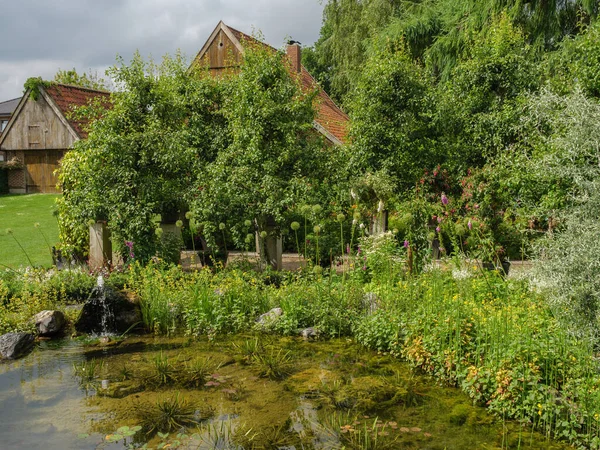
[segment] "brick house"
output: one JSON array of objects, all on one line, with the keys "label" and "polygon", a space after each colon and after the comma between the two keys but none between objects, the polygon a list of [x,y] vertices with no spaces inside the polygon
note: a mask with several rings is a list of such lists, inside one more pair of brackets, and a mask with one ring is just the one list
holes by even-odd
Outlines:
[{"label": "brick house", "polygon": [[60,192],[55,172],[63,155],[77,141],[88,137],[83,122],[72,117],[71,114],[75,108],[87,105],[96,98],[108,103],[111,93],[75,86],[53,83],[48,86],[39,86],[39,94],[35,100],[28,90],[18,103],[13,114],[0,138],[0,154],[4,154],[7,161],[17,158],[23,167],[9,171],[9,189],[11,193],[51,193]]},{"label": "brick house", "polygon": [[[302,86],[308,90],[318,88],[318,95],[316,105],[316,117],[313,124],[315,129],[326,137],[328,142],[334,145],[346,144],[349,121],[349,117],[341,110],[318,84],[301,63],[301,47],[296,43],[288,45],[286,50],[290,63],[290,69],[295,76],[299,76]],[[273,51],[277,51],[276,49],[263,43],[248,35],[232,28],[220,21],[207,40],[194,60],[193,65],[208,68],[212,76],[219,76],[223,73],[236,69],[241,64],[244,51],[243,42],[266,46]]]}]

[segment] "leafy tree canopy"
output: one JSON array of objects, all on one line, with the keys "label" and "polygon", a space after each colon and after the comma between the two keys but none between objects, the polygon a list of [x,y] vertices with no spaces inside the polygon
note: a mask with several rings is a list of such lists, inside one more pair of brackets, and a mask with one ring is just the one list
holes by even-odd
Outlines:
[{"label": "leafy tree canopy", "polygon": [[59,69],[55,76],[53,81],[58,83],[78,86],[91,89],[102,90],[110,90],[110,83],[106,80],[102,78],[96,73],[88,73],[78,74],[74,67],[72,70],[68,70]]},{"label": "leafy tree canopy", "polygon": [[325,147],[322,139],[314,131],[316,91],[306,91],[301,85],[299,78],[291,74],[285,56],[260,45],[246,45],[244,59],[238,74],[223,81],[224,91],[221,113],[227,121],[230,142],[219,151],[215,159],[206,165],[206,177],[197,179],[196,189],[197,197],[192,200],[193,209],[205,223],[205,230],[213,229],[216,223],[227,223],[239,242],[246,231],[242,223],[246,220],[257,221],[260,230],[267,225],[283,225],[286,217],[303,201],[317,202],[320,195],[331,196],[329,185],[335,184],[337,170],[333,170],[335,149]]},{"label": "leafy tree canopy", "polygon": [[[221,117],[212,109],[214,104],[219,102],[220,88],[210,77],[190,77],[186,63],[180,55],[164,59],[161,64],[143,61],[137,53],[129,65],[120,60],[120,65],[112,68],[109,73],[122,90],[112,95],[112,106],[91,124],[88,138],[77,142],[73,150],[65,154],[59,176],[64,194],[59,203],[61,241],[74,249],[80,250],[87,247],[87,221],[99,219],[107,220],[115,243],[122,247],[126,240],[134,242],[136,257],[147,258],[155,253],[157,242],[153,220],[157,214],[169,215],[181,213],[185,206],[182,195],[203,171],[204,164],[213,158],[222,140],[224,123]],[[97,112],[89,109],[78,112],[97,116]]]}]

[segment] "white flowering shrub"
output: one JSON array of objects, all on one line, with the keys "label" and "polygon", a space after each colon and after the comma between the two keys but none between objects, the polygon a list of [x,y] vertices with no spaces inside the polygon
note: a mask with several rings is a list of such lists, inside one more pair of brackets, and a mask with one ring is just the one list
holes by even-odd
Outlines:
[{"label": "white flowering shrub", "polygon": [[569,180],[571,184],[570,193],[565,210],[557,212],[557,229],[548,233],[545,239],[540,242],[537,249],[538,257],[533,275],[535,284],[547,297],[557,316],[569,324],[572,330],[580,335],[591,334],[598,338],[597,324],[600,317],[600,207],[600,108],[600,104],[578,92],[565,98],[546,92],[534,101],[534,107],[541,119],[551,124],[552,133],[544,140],[549,150],[536,169],[542,172],[551,173],[559,180]]}]

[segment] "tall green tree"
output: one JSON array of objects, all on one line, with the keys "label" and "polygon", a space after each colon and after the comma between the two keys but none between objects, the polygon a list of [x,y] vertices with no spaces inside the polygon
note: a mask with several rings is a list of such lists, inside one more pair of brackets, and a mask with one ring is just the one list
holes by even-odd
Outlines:
[{"label": "tall green tree", "polygon": [[63,194],[59,204],[59,217],[61,240],[68,248],[82,252],[87,248],[87,221],[100,219],[107,220],[116,249],[124,247],[125,240],[134,242],[135,256],[144,260],[154,255],[159,241],[155,235],[154,217],[158,214],[185,212],[184,194],[202,173],[204,165],[215,157],[224,135],[224,121],[213,108],[220,103],[218,85],[209,77],[197,77],[188,72],[188,65],[182,57],[166,58],[159,64],[144,61],[137,53],[128,66],[121,60],[120,65],[112,68],[109,73],[121,90],[111,95],[111,104],[108,109],[86,108],[77,113],[92,119],[88,138],[77,142],[72,150],[66,153],[60,168],[59,179],[63,186]]},{"label": "tall green tree", "polygon": [[443,156],[435,152],[436,146],[430,123],[430,81],[423,67],[413,62],[405,48],[396,48],[391,46],[368,59],[350,102],[351,116],[351,133],[352,143],[351,164],[357,173],[382,171],[390,175],[398,187],[410,188],[422,173],[424,168],[437,164],[443,160]]},{"label": "tall green tree", "polygon": [[579,35],[587,25],[598,15],[598,0],[549,1],[491,0],[363,0],[330,0],[325,4],[321,35],[314,47],[314,53],[305,59],[319,79],[329,83],[333,97],[344,102],[347,93],[355,87],[368,56],[378,52],[377,43],[388,41],[398,43],[404,41],[413,58],[425,63],[431,72],[444,80],[448,80],[452,75],[453,68],[468,54],[473,36],[486,31],[500,14],[504,13],[512,25],[522,30],[527,39],[527,43],[535,50],[538,60],[547,51],[556,48],[564,38]]},{"label": "tall green tree", "polygon": [[315,55],[304,59],[309,70],[320,81],[325,80],[330,93],[337,101],[344,103],[346,95],[357,81],[367,56],[367,49],[370,44],[370,39],[377,35],[389,23],[400,0],[330,0],[325,5],[323,15],[323,24],[319,40],[315,43],[314,50]]},{"label": "tall green tree", "polygon": [[302,88],[299,77],[291,75],[285,55],[260,46],[247,45],[239,73],[222,80],[225,92],[221,112],[227,121],[230,141],[206,167],[206,177],[197,179],[196,187],[197,196],[193,202],[194,212],[202,219],[207,234],[215,230],[216,224],[226,223],[236,239],[240,239],[249,231],[244,220],[256,221],[259,230],[265,230],[268,226],[284,224],[288,213],[294,210],[300,202],[312,197],[314,203],[325,185],[334,150],[326,147],[321,139],[313,130],[315,91],[307,92]]},{"label": "tall green tree", "polygon": [[507,14],[501,14],[491,22],[487,30],[472,36],[464,53],[453,69],[448,80],[438,83],[436,90],[435,128],[442,138],[443,146],[449,153],[450,163],[458,173],[463,173],[470,167],[480,167],[503,150],[515,144],[521,138],[519,126],[526,96],[539,88],[541,73],[535,61],[532,48],[522,30],[513,24]]}]

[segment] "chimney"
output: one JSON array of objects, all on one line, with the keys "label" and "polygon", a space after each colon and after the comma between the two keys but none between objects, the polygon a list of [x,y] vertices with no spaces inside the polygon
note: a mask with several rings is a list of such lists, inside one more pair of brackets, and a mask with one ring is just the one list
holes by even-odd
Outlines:
[{"label": "chimney", "polygon": [[299,74],[301,71],[301,49],[299,43],[295,41],[289,41],[287,47],[287,55],[290,61],[292,69]]}]

